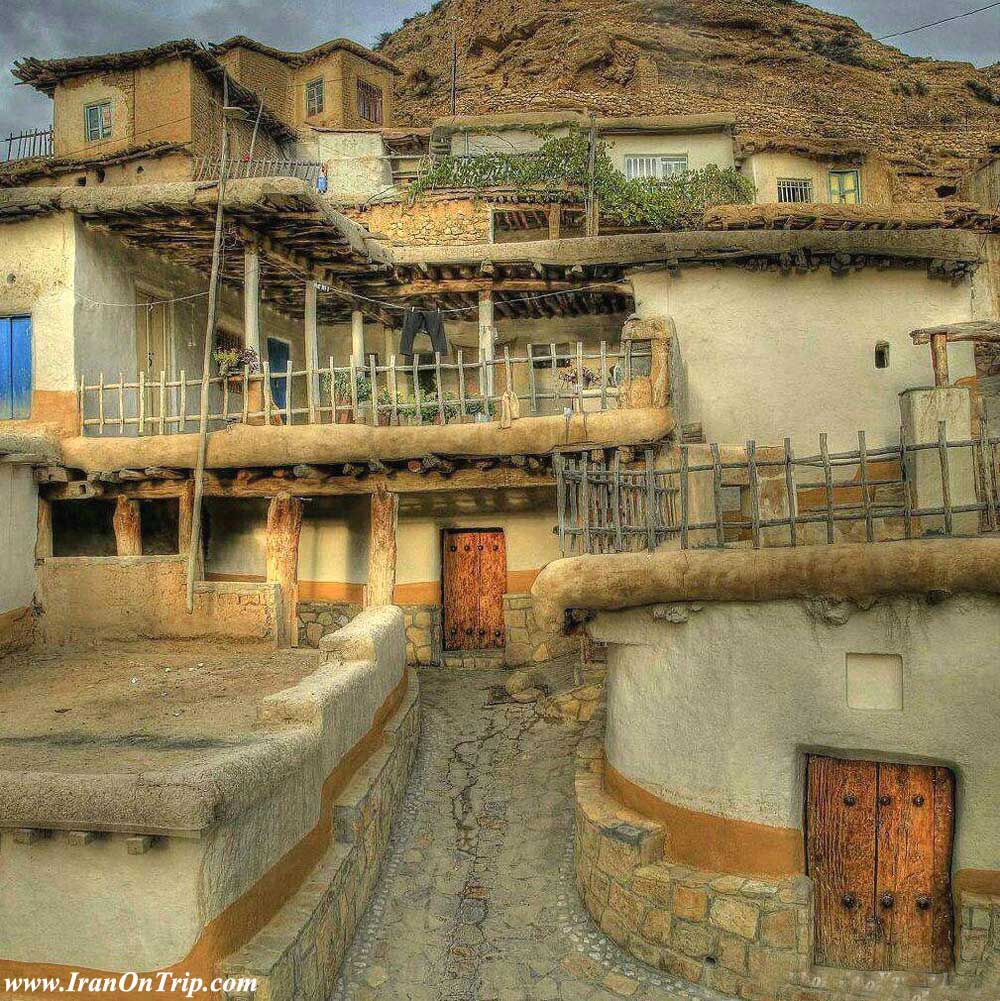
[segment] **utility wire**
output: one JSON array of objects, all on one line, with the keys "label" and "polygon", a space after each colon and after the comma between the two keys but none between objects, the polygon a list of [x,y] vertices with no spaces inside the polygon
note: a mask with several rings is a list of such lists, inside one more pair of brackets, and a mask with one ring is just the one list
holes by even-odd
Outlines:
[{"label": "utility wire", "polygon": [[877,42],[910,34],[957,20],[1000,7],[1000,0],[995,0],[997,1],[976,9],[911,28],[876,37]]}]

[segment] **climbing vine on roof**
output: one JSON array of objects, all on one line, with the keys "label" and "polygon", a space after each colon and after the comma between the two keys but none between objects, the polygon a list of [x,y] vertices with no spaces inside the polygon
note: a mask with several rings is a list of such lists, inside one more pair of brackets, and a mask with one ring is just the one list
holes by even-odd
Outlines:
[{"label": "climbing vine on roof", "polygon": [[[602,216],[627,227],[648,226],[661,231],[701,225],[704,210],[717,205],[752,203],[756,192],[752,182],[735,170],[711,165],[701,169],[681,172],[664,180],[627,178],[615,168],[604,142],[598,140],[594,161],[594,188]],[[425,171],[409,188],[411,202],[427,192],[444,189],[513,189],[527,198],[541,190],[587,190],[590,159],[590,139],[587,131],[574,131],[567,135],[548,137],[536,152],[486,152],[471,156],[448,156]]]}]

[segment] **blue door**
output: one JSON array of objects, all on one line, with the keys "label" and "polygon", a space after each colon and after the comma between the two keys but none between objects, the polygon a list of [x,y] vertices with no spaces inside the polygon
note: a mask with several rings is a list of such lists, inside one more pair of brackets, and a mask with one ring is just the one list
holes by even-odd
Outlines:
[{"label": "blue door", "polygon": [[276,408],[283,409],[287,406],[287,367],[290,356],[290,345],[285,341],[275,338],[268,338],[267,342],[268,354],[268,359],[271,375],[270,383],[272,399]]},{"label": "blue door", "polygon": [[32,364],[30,317],[0,317],[0,419],[29,419],[31,412]]}]

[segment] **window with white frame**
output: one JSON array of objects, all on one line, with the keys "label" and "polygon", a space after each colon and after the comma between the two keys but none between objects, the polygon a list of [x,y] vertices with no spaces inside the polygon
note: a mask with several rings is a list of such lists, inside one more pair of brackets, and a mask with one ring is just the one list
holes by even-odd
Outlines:
[{"label": "window with white frame", "polygon": [[625,156],[625,174],[629,180],[650,178],[658,180],[665,180],[675,175],[682,174],[688,170],[688,155],[667,155],[642,154]]},{"label": "window with white frame", "polygon": [[778,178],[777,183],[777,194],[779,203],[807,203],[813,201],[813,185],[811,179],[797,178]]},{"label": "window with white frame", "polygon": [[109,139],[112,134],[112,110],[110,101],[104,101],[87,105],[84,110],[85,114],[85,133],[87,142],[94,142]]},{"label": "window with white frame", "polygon": [[324,82],[322,78],[317,78],[306,83],[305,93],[306,107],[306,116],[309,117],[321,114],[324,109]]}]

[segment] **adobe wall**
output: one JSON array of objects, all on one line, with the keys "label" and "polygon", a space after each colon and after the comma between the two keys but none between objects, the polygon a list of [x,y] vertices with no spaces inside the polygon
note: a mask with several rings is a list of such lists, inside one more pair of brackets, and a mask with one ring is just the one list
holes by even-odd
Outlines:
[{"label": "adobe wall", "polygon": [[[928,350],[913,345],[908,333],[917,328],[972,319],[974,307],[970,282],[955,284],[929,279],[923,269],[866,269],[837,278],[824,268],[805,275],[756,272],[730,267],[686,269],[674,278],[667,272],[636,272],[632,277],[638,314],[647,318],[670,317],[675,321],[687,381],[688,421],[701,421],[707,440],[737,442],[753,438],[761,445],[780,445],[788,435],[799,454],[817,454],[819,433],[829,431],[831,451],[857,448],[857,430],[867,431],[869,448],[898,440],[899,416],[897,397],[904,390],[933,383]],[[954,344],[950,352],[952,382],[975,375],[972,345]],[[875,369],[875,345],[883,340],[890,345],[890,368]]]},{"label": "adobe wall", "polygon": [[[207,751],[203,765],[135,776],[133,785],[112,774],[77,776],[61,795],[45,794],[54,777],[0,774],[5,879],[2,890],[5,921],[0,940],[0,973],[66,976],[70,968],[106,972],[168,970],[209,978],[229,960],[263,977],[276,975],[254,962],[283,936],[285,943],[274,962],[292,961],[291,944],[302,948],[297,973],[317,991],[309,999],[329,996],[339,963],[370,897],[416,750],[419,711],[416,678],[403,668],[402,613],[391,607],[367,613],[325,644],[315,672],[295,687],[263,698],[258,709],[260,728],[266,738],[221,754]],[[134,853],[124,844],[124,830],[157,834],[150,850]],[[55,834],[27,844],[8,833],[12,827],[57,828]],[[306,996],[275,978],[267,996],[284,1001]],[[57,829],[107,832],[85,844]],[[9,796],[11,781],[31,789],[31,795]]]},{"label": "adobe wall", "polygon": [[191,615],[186,611],[186,556],[146,556],[131,558],[105,557],[62,557],[45,559],[37,568],[40,610],[37,637],[45,645],[59,645],[99,638],[128,640],[213,638],[252,641],[274,641],[280,600],[277,585],[261,583],[212,583],[196,585],[195,608]]},{"label": "adobe wall", "polygon": [[0,465],[0,656],[31,645],[34,638],[35,618],[33,606],[36,582],[35,567],[35,546],[37,519],[37,493],[30,466]]},{"label": "adobe wall", "polygon": [[721,169],[734,168],[734,148],[732,135],[724,132],[703,134],[627,135],[611,135],[606,138],[608,153],[617,169],[625,174],[625,157],[632,155],[686,155],[688,159],[688,169],[693,171],[702,169],[710,165],[718,165]]},{"label": "adobe wall", "polygon": [[419,199],[411,205],[408,200],[372,204],[360,213],[347,213],[362,223],[375,235],[397,246],[455,245],[491,243],[491,211],[489,202],[478,198],[435,200],[432,196]]}]

